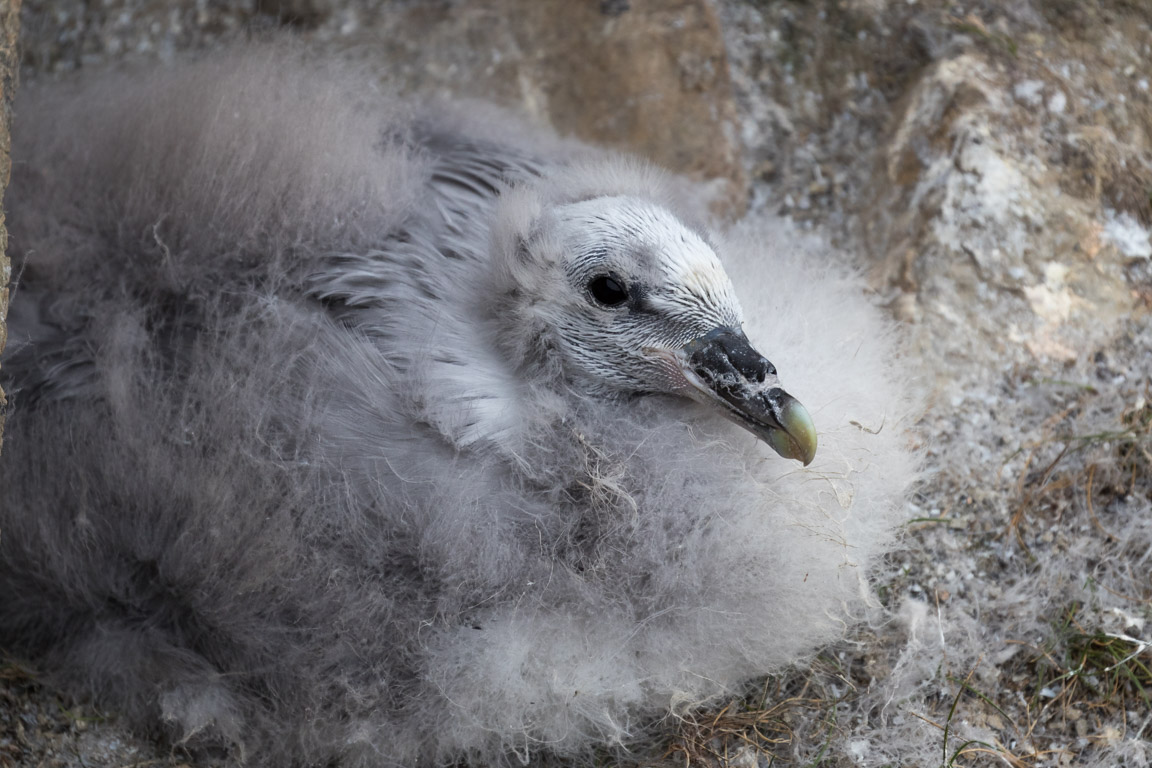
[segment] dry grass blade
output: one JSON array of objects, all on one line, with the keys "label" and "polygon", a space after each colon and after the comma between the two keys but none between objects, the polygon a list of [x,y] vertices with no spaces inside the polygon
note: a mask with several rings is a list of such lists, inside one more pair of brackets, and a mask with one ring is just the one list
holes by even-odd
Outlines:
[{"label": "dry grass blade", "polygon": [[753,754],[766,756],[770,763],[775,757],[775,749],[792,742],[793,734],[788,722],[788,714],[798,709],[821,709],[829,703],[819,699],[793,697],[766,708],[750,708],[740,701],[730,702],[715,714],[691,713],[681,717],[676,736],[662,757],[684,766],[726,766],[731,764],[738,754],[751,750]]}]

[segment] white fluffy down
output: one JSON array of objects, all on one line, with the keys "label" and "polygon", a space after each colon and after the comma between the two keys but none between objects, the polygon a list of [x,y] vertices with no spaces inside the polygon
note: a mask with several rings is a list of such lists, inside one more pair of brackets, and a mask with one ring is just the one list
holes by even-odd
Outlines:
[{"label": "white fluffy down", "polygon": [[[50,90],[25,111],[12,154],[32,164],[13,173],[12,239],[26,278],[16,294],[6,386],[15,390],[0,480],[0,647],[33,659],[63,685],[190,745],[229,749],[252,764],[443,765],[463,760],[485,765],[552,754],[588,758],[596,748],[639,744],[667,712],[721,695],[836,638],[866,611],[869,570],[890,543],[915,466],[904,431],[910,406],[891,331],[852,277],[829,265],[826,248],[781,222],[748,223],[719,238],[718,250],[740,295],[748,334],[815,419],[821,447],[809,468],[780,458],[751,435],[698,405],[676,398],[597,399],[501,366],[495,352],[478,358],[459,290],[488,284],[482,255],[497,244],[488,203],[453,211],[454,231],[439,232],[428,181],[443,139],[422,141],[402,109],[373,106],[384,97],[296,65],[292,56],[232,58],[166,75],[82,83],[64,98]],[[556,197],[571,157],[604,164],[591,183],[604,193],[643,194],[684,214],[656,173],[535,133],[504,117],[462,118],[442,109],[429,119],[442,133],[534,156],[514,194]],[[377,261],[419,261],[431,297],[392,291],[365,329],[355,325],[356,306],[317,302],[311,287],[369,251]],[[485,410],[483,377],[515,382],[515,430],[456,441],[446,412]],[[442,280],[455,287],[440,294],[428,249],[445,242],[464,253]],[[456,354],[478,366],[442,376],[442,357]]]}]

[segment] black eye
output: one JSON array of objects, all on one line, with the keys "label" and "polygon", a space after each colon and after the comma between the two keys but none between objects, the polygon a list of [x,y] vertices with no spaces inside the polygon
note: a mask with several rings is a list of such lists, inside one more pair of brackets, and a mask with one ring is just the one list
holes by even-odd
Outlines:
[{"label": "black eye", "polygon": [[611,307],[619,306],[628,300],[628,293],[624,284],[617,279],[607,275],[600,275],[592,279],[588,284],[588,289],[594,299],[600,304]]}]

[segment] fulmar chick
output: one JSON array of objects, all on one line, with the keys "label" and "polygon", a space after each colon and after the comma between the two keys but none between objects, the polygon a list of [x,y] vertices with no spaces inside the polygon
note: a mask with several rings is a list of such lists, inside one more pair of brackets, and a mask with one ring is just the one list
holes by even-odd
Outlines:
[{"label": "fulmar chick", "polygon": [[27,89],[18,108],[9,206],[17,285],[2,376],[12,396],[0,485],[0,648],[32,660],[61,686],[189,747],[224,751],[249,765],[491,765],[640,745],[669,710],[723,695],[839,636],[865,603],[867,570],[886,545],[914,468],[899,427],[908,407],[888,333],[853,281],[838,274],[786,225],[751,225],[722,237],[703,226],[698,192],[638,162],[553,138],[480,106],[411,110],[337,67],[269,48],[148,74],[87,75],[73,84]]}]

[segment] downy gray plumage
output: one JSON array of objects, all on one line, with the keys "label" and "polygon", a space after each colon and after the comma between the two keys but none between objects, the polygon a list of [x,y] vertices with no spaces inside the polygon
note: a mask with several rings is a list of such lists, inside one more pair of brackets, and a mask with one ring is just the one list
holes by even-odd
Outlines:
[{"label": "downy gray plumage", "polygon": [[780,222],[749,223],[723,235],[708,229],[700,191],[637,161],[553,137],[479,104],[414,109],[380,92],[368,77],[275,45],[151,73],[87,75],[70,84],[29,88],[19,102],[8,203],[18,284],[12,301],[11,340],[0,374],[12,396],[0,481],[0,648],[32,660],[61,686],[189,746],[222,748],[251,765],[443,765],[460,761],[488,764],[638,745],[668,711],[719,696],[836,638],[866,611],[868,570],[887,546],[915,465],[900,429],[909,401],[888,328],[851,279],[821,259],[820,244]]}]

